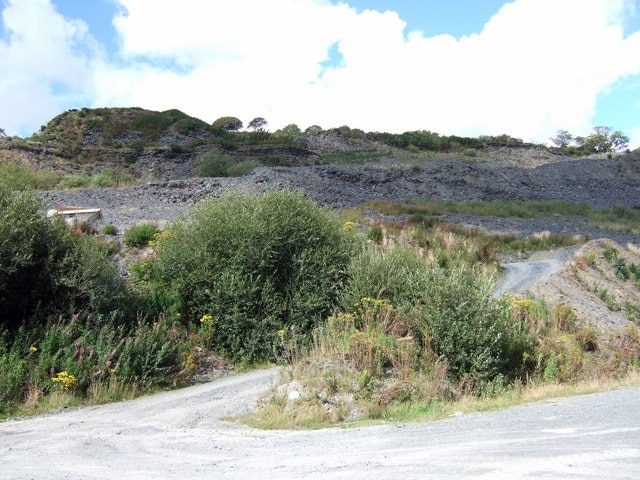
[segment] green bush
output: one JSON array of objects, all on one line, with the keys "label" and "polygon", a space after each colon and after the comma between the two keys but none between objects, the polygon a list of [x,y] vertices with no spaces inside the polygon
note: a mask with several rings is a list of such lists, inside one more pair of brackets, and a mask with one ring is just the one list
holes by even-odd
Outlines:
[{"label": "green bush", "polygon": [[224,177],[228,176],[228,169],[235,163],[233,157],[222,153],[214,152],[209,152],[201,158],[196,169],[196,175],[200,177]]},{"label": "green bush", "polygon": [[126,246],[133,247],[147,246],[150,241],[154,240],[155,236],[160,232],[156,225],[149,223],[132,226],[130,229],[125,232],[123,239]]},{"label": "green bush", "polygon": [[[125,395],[129,388],[143,392],[159,387],[173,387],[186,380],[189,374],[187,367],[194,369],[196,362],[191,353],[195,345],[185,328],[173,319],[161,316],[151,321],[140,321],[127,325],[120,323],[114,315],[88,315],[70,314],[51,319],[45,325],[23,326],[10,343],[5,336],[0,336],[0,416],[7,414],[23,403],[29,394],[44,395],[61,388],[77,398],[88,398],[110,388],[115,396]],[[65,384],[54,380],[62,374],[72,380]]]},{"label": "green bush", "polygon": [[105,235],[117,235],[118,231],[117,227],[115,225],[111,224],[106,224],[108,225],[104,225],[102,229],[102,233]]},{"label": "green bush", "polygon": [[477,155],[477,150],[472,148],[468,148],[463,151],[463,154],[468,157],[476,157]]},{"label": "green bush", "polygon": [[468,377],[475,381],[489,380],[500,374],[525,345],[518,343],[518,333],[513,333],[512,317],[508,308],[500,302],[491,298],[492,282],[472,267],[456,264],[446,269],[430,263],[414,251],[398,248],[382,251],[371,247],[353,258],[350,268],[348,285],[340,303],[346,312],[354,312],[354,306],[363,298],[385,299],[408,318],[413,318],[417,335],[425,353],[431,351],[447,362],[449,373],[455,381]]},{"label": "green bush", "polygon": [[372,225],[367,232],[367,239],[372,241],[377,244],[381,244],[384,238],[384,233],[381,225]]},{"label": "green bush", "polygon": [[455,268],[451,270],[433,269],[433,277],[425,294],[421,317],[422,327],[427,333],[437,354],[447,360],[451,375],[457,379],[468,377],[474,382],[491,380],[504,371],[506,365],[513,353],[509,350],[510,340],[510,324],[513,320],[510,310],[503,304],[491,298],[493,284],[489,279],[485,279],[471,268]]},{"label": "green bush", "polygon": [[122,172],[112,168],[106,168],[90,178],[89,186],[94,187],[115,187],[134,184],[136,182],[134,177],[130,174]]},{"label": "green bush", "polygon": [[19,165],[11,164],[0,165],[0,184],[11,190],[52,189],[61,181],[62,177],[61,173],[52,169],[32,170],[26,167]]},{"label": "green bush", "polygon": [[237,177],[242,176],[250,172],[261,165],[259,162],[253,161],[246,161],[242,162],[233,164],[227,168],[227,175],[231,177]]},{"label": "green bush", "polygon": [[61,188],[86,188],[90,186],[91,182],[91,176],[84,174],[68,174],[62,179],[58,186]]},{"label": "green bush", "polygon": [[62,220],[48,220],[44,213],[44,205],[35,197],[27,193],[11,192],[0,188],[0,326],[13,330],[33,318],[39,321],[53,315],[90,310],[95,313],[121,311],[128,306],[128,293],[113,264],[108,261],[106,248],[93,238],[71,232]]},{"label": "green bush", "polygon": [[272,358],[279,343],[279,331],[294,327],[303,334],[308,334],[313,326],[330,314],[343,288],[347,268],[354,246],[352,233],[343,230],[340,222],[328,211],[321,208],[298,192],[273,191],[260,196],[228,194],[197,206],[189,218],[177,221],[159,242],[157,258],[152,275],[156,293],[171,302],[163,307],[179,312],[184,321],[197,322],[205,315],[211,315],[215,325],[214,341],[223,353],[237,360],[249,361]]}]

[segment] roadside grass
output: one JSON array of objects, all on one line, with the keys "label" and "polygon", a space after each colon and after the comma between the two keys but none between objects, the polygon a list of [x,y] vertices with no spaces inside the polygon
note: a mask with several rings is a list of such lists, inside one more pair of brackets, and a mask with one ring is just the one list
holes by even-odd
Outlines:
[{"label": "roadside grass", "polygon": [[[640,384],[640,329],[632,324],[618,331],[601,332],[567,305],[549,303],[543,298],[509,295],[496,299],[497,309],[477,291],[483,290],[482,276],[489,273],[490,261],[477,271],[478,246],[463,235],[439,228],[417,234],[406,228],[390,243],[387,232],[379,244],[374,241],[370,260],[360,261],[340,312],[315,329],[312,348],[288,359],[290,368],[285,371],[279,385],[266,396],[258,409],[236,420],[256,428],[271,429],[304,429],[362,425],[383,422],[430,421],[458,414],[500,409],[556,397],[585,394]],[[485,345],[491,345],[493,363],[473,365]],[[502,338],[500,344],[491,344],[492,339],[483,336],[489,328]],[[363,298],[367,291],[379,292],[377,298]],[[491,322],[472,325],[486,314]],[[446,276],[433,275],[440,268],[446,268]],[[467,318],[464,312],[470,308],[475,312]],[[474,299],[479,300],[479,309],[474,311]],[[424,261],[429,265],[424,271],[420,265]],[[466,367],[456,370],[456,362]],[[465,307],[458,311],[461,298]],[[455,276],[461,267],[464,275]]]},{"label": "roadside grass", "polygon": [[557,398],[591,394],[622,388],[640,386],[640,371],[635,370],[619,379],[595,379],[578,382],[573,384],[557,383],[549,383],[519,387],[513,387],[499,395],[489,397],[467,396],[460,400],[455,402],[444,403],[440,402],[433,405],[422,405],[400,404],[389,411],[386,421],[406,421],[418,422],[433,421],[457,415],[506,409],[517,406]]},{"label": "roadside grass", "polygon": [[522,386],[512,386],[498,395],[488,396],[480,396],[468,395],[458,400],[452,401],[417,402],[398,402],[385,409],[378,418],[348,419],[349,412],[342,412],[343,418],[339,423],[327,417],[325,409],[313,404],[294,409],[285,410],[286,399],[271,396],[257,409],[242,416],[226,418],[254,428],[266,430],[308,430],[335,427],[350,428],[394,422],[411,422],[416,423],[436,421],[459,415],[501,410],[527,404],[560,398],[599,393],[613,390],[640,386],[640,370],[634,369],[619,378],[603,378],[586,380],[573,383],[545,383]]}]

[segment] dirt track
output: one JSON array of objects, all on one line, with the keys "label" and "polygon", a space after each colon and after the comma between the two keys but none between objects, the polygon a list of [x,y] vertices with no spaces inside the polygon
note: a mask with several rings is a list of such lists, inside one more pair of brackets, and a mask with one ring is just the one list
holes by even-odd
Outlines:
[{"label": "dirt track", "polygon": [[457,416],[441,421],[422,424],[391,424],[368,427],[311,431],[261,431],[219,420],[223,416],[242,412],[262,393],[266,391],[277,375],[275,368],[225,378],[209,383],[126,402],[97,407],[61,411],[34,418],[0,422],[0,477],[4,480],[49,479],[208,479],[217,478],[248,479],[268,478],[289,479],[311,478],[442,479],[566,479],[607,478],[613,480],[636,480],[640,471],[640,412],[637,401],[640,388],[629,388],[606,393],[547,401],[501,411]]}]

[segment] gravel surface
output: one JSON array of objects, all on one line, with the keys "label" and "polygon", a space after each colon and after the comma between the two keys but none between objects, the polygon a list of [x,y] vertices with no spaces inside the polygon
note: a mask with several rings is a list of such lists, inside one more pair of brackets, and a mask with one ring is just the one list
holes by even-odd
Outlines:
[{"label": "gravel surface", "polygon": [[269,369],[225,378],[209,383],[125,402],[97,407],[61,411],[38,417],[0,422],[0,475],[3,480],[147,479],[276,478],[375,479],[587,479],[636,480],[640,471],[640,411],[637,400],[640,388],[630,388],[597,394],[550,400],[494,412],[459,415],[440,421],[420,424],[388,424],[379,426],[311,431],[261,431],[223,421],[221,417],[244,412],[277,378],[277,369]]}]

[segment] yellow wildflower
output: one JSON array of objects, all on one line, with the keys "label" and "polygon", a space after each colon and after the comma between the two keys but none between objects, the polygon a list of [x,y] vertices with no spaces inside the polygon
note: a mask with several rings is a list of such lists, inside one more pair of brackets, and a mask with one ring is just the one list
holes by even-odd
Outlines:
[{"label": "yellow wildflower", "polygon": [[52,382],[60,384],[63,390],[69,390],[73,388],[77,385],[77,380],[74,375],[70,374],[66,371],[62,371],[55,375],[57,376],[52,377]]}]

